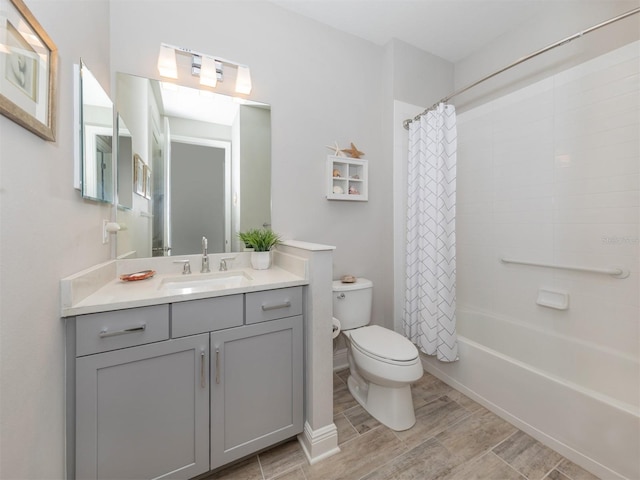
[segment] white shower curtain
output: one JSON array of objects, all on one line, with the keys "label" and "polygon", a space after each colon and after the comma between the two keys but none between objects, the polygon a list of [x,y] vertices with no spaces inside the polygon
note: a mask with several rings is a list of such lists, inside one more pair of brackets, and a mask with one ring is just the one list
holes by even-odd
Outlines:
[{"label": "white shower curtain", "polygon": [[430,355],[436,355],[438,360],[449,362],[458,360],[456,328],[455,200],[456,196],[456,119],[454,106],[441,104],[410,124],[409,139],[406,268],[406,287],[403,319],[405,334],[421,350]]}]

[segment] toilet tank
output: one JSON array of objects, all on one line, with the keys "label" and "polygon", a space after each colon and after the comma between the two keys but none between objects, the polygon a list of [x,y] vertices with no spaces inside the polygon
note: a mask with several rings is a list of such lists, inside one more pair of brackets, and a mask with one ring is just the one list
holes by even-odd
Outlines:
[{"label": "toilet tank", "polygon": [[372,289],[373,285],[371,281],[363,278],[359,278],[353,283],[343,283],[339,280],[333,282],[333,316],[339,320],[343,331],[364,326],[370,322],[372,306]]}]

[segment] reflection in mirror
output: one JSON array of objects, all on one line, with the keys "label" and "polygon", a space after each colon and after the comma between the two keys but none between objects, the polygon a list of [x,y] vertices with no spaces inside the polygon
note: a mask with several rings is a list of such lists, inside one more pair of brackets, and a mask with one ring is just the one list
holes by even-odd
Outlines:
[{"label": "reflection in mirror", "polygon": [[117,115],[117,139],[118,143],[117,154],[117,190],[118,208],[123,209],[133,209],[133,192],[131,186],[133,183],[133,161],[132,142],[131,135],[121,115]]},{"label": "reflection in mirror", "polygon": [[[200,253],[202,236],[208,237],[209,253],[240,251],[244,248],[238,240],[236,232],[271,225],[271,136],[270,107],[265,104],[149,79],[117,73],[116,107],[126,121],[133,155],[140,159],[141,169],[147,172],[142,186],[136,182],[138,168],[133,167],[133,178],[130,182],[132,205],[130,210],[119,209],[117,222],[127,226],[117,236],[117,254],[120,258],[192,254]],[[119,192],[126,188],[124,180],[119,187]]]},{"label": "reflection in mirror", "polygon": [[80,70],[80,84],[81,144],[80,148],[81,154],[81,186],[82,196],[88,199],[111,203],[114,197],[112,156],[113,150],[113,103],[88,68],[85,63],[81,61]]}]

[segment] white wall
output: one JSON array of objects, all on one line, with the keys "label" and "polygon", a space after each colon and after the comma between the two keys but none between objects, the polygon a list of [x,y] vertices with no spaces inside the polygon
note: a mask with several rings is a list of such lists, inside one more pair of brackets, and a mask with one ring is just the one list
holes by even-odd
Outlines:
[{"label": "white wall", "polygon": [[59,278],[109,259],[111,246],[101,244],[101,221],[110,217],[109,207],[81,200],[78,192],[73,189],[73,64],[83,58],[104,88],[109,93],[109,4],[105,1],[33,1],[26,3],[59,49],[58,87],[57,141],[46,142],[4,117],[0,117],[0,479],[40,478],[59,479],[64,477],[64,325],[59,316]]},{"label": "white wall", "polygon": [[[459,90],[531,53],[640,6],[640,0],[612,1],[606,2],[572,2],[550,4],[544,15],[534,17],[510,32],[483,46],[475,53],[455,64],[455,88]],[[466,93],[456,97],[453,102],[459,112],[525,86],[634,40],[640,29],[640,16],[636,14],[609,27],[592,32],[578,40],[540,55],[471,89]]]}]

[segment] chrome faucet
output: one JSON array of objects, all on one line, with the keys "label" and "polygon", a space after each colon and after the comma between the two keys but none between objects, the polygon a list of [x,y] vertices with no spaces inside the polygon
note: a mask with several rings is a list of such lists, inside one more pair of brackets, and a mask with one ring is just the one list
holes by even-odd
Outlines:
[{"label": "chrome faucet", "polygon": [[208,273],[210,272],[209,261],[207,250],[208,243],[207,238],[203,236],[202,239],[202,248],[203,252],[202,255],[202,260],[201,273]]},{"label": "chrome faucet", "polygon": [[178,264],[182,264],[183,265],[183,269],[182,274],[191,274],[190,262],[187,258],[186,260],[177,260],[172,263]]},{"label": "chrome faucet", "polygon": [[232,260],[233,260],[237,257],[234,256],[232,257],[225,257],[220,259],[219,270],[220,271],[227,271],[228,269],[227,261]]}]

